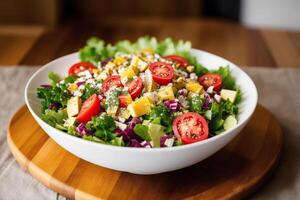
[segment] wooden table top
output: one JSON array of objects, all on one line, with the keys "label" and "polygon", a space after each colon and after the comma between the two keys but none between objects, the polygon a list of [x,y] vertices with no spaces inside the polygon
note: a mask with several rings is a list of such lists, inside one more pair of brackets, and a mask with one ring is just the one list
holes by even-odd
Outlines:
[{"label": "wooden table top", "polygon": [[246,28],[238,24],[226,21],[210,19],[203,19],[199,20],[189,19],[148,19],[106,19],[96,23],[69,22],[52,29],[48,29],[37,26],[0,26],[0,65],[42,65],[56,58],[75,51],[84,46],[86,40],[91,36],[95,35],[109,42],[113,43],[121,39],[135,40],[137,37],[145,35],[152,35],[162,39],[169,36],[175,39],[191,40],[194,48],[202,49],[229,59],[239,65],[246,66],[290,67],[300,67],[300,32],[295,32],[280,30]]}]

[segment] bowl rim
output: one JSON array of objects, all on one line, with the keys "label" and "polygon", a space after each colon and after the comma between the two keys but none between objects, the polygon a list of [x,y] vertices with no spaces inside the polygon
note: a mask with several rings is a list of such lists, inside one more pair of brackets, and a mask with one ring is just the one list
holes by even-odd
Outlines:
[{"label": "bowl rim", "polygon": [[[83,144],[96,145],[94,146],[99,147],[106,148],[112,150],[121,150],[138,152],[142,151],[151,152],[162,152],[177,151],[191,148],[203,145],[214,142],[220,138],[224,137],[231,132],[232,132],[242,126],[248,121],[254,112],[256,108],[258,99],[258,94],[257,89],[253,81],[246,72],[237,65],[226,59],[220,56],[201,50],[192,48],[191,52],[205,54],[216,57],[216,58],[226,60],[230,66],[238,70],[245,76],[249,79],[249,83],[254,90],[254,94],[251,93],[254,100],[252,105],[245,105],[247,106],[251,106],[249,110],[250,110],[247,116],[242,121],[238,121],[238,125],[233,128],[225,131],[220,134],[202,141],[190,144],[170,147],[162,148],[142,148],[138,147],[116,146],[108,144],[99,143],[83,139],[69,134],[53,127],[48,124],[42,120],[38,114],[33,110],[29,102],[28,94],[30,85],[35,78],[43,71],[45,70],[59,59],[63,59],[69,56],[74,56],[76,53],[78,56],[78,52],[76,52],[59,57],[46,64],[41,66],[30,78],[26,84],[25,89],[25,102],[31,114],[35,119],[40,127],[40,123],[52,132],[52,131],[56,132],[60,134],[67,139],[73,140],[75,142],[79,142]],[[47,133],[47,135],[53,139],[50,134],[49,134],[44,130],[43,131]]]}]

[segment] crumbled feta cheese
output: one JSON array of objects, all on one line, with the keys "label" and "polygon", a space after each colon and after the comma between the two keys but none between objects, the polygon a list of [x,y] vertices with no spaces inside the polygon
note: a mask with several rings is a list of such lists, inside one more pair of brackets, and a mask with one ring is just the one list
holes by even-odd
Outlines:
[{"label": "crumbled feta cheese", "polygon": [[172,147],[174,142],[174,138],[169,138],[165,140],[164,145],[168,147]]},{"label": "crumbled feta cheese", "polygon": [[127,128],[127,125],[123,123],[116,121],[115,122],[116,126],[119,128],[123,131]]},{"label": "crumbled feta cheese", "polygon": [[208,92],[206,93],[212,94],[213,92],[214,86],[209,86],[206,91]]},{"label": "crumbled feta cheese", "polygon": [[189,106],[189,104],[187,100],[185,99],[187,98],[182,95],[179,95],[178,98],[179,102],[183,107],[184,108],[188,108]]},{"label": "crumbled feta cheese", "polygon": [[84,70],[86,71],[79,72],[77,75],[81,77],[85,77],[87,79],[92,78],[92,74],[88,71],[90,70]]},{"label": "crumbled feta cheese", "polygon": [[83,95],[83,92],[81,90],[77,90],[74,92],[74,96],[79,96],[79,97]]},{"label": "crumbled feta cheese", "polygon": [[79,90],[83,90],[85,87],[85,85],[80,85],[78,88]]},{"label": "crumbled feta cheese", "polygon": [[95,79],[93,78],[91,78],[87,80],[86,83],[94,83],[95,81]]},{"label": "crumbled feta cheese", "polygon": [[122,117],[118,117],[118,120],[123,123],[127,120],[126,119]]},{"label": "crumbled feta cheese", "polygon": [[215,93],[214,98],[217,103],[220,103],[221,99],[221,96],[217,94],[216,95]]},{"label": "crumbled feta cheese", "polygon": [[191,73],[190,75],[190,79],[195,81],[199,78],[198,77],[195,73]]},{"label": "crumbled feta cheese", "polygon": [[176,76],[182,76],[186,78],[188,75],[188,73],[184,71],[177,69],[175,69],[174,72]]},{"label": "crumbled feta cheese", "polygon": [[[147,141],[143,141],[143,142],[141,142],[141,145],[144,146],[145,148],[151,148],[151,146],[149,144],[147,144]],[[147,145],[146,144],[147,144]]]}]

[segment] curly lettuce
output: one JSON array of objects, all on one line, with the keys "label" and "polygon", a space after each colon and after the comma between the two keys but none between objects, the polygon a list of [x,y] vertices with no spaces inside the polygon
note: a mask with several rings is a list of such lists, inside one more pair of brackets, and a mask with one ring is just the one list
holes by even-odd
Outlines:
[{"label": "curly lettuce", "polygon": [[158,55],[164,56],[174,54],[182,56],[188,60],[191,65],[195,66],[195,73],[199,76],[207,72],[207,69],[202,66],[202,65],[198,63],[196,57],[191,54],[191,50],[192,46],[190,41],[185,41],[181,40],[177,41],[173,41],[171,38],[167,38],[161,41],[157,41],[155,37],[144,36],[139,38],[135,42],[131,42],[128,40],[123,40],[118,42],[114,45],[111,44],[107,44],[102,40],[96,37],[92,37],[87,41],[86,46],[80,49],[80,59],[83,61],[90,62],[96,65],[101,61],[113,57],[117,53],[132,53],[140,51],[144,49],[152,48]]}]

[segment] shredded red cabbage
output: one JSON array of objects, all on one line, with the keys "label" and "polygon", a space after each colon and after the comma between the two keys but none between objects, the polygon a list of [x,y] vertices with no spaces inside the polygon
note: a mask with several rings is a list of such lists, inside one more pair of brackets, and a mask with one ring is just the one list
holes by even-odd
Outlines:
[{"label": "shredded red cabbage", "polygon": [[54,103],[49,104],[48,109],[57,111],[60,107],[61,109],[61,104],[59,103],[54,102]]},{"label": "shredded red cabbage", "polygon": [[209,110],[210,108],[211,99],[210,95],[205,95],[204,104],[203,102],[202,108],[206,110]]},{"label": "shredded red cabbage", "polygon": [[76,130],[80,135],[81,136],[88,135],[92,135],[92,131],[87,129],[84,123],[80,123],[76,128]]},{"label": "shredded red cabbage", "polygon": [[42,87],[48,89],[52,88],[52,86],[48,84],[41,84],[43,85],[39,85]]},{"label": "shredded red cabbage", "polygon": [[85,83],[85,81],[80,81],[82,82],[78,82],[76,83],[77,87],[78,87]]},{"label": "shredded red cabbage", "polygon": [[147,148],[152,148],[152,144],[151,146],[150,142],[146,141],[140,142],[136,139],[131,139],[130,142],[130,146],[132,147]]},{"label": "shredded red cabbage", "polygon": [[170,139],[174,137],[169,135],[163,135],[165,136],[161,136],[160,139],[160,147],[168,147],[165,145],[165,141],[168,139]]},{"label": "shredded red cabbage", "polygon": [[180,102],[176,99],[173,100],[165,101],[164,104],[169,110],[170,108],[170,111],[174,112],[179,111],[182,106],[181,106]]},{"label": "shredded red cabbage", "polygon": [[133,139],[139,141],[142,139],[137,135],[135,134],[133,130],[135,125],[142,122],[141,121],[139,118],[134,118],[129,122],[128,123],[127,128],[124,130],[120,130],[122,129],[117,128],[115,132],[117,132],[115,133],[121,136],[123,136],[123,140],[127,142],[129,142]]},{"label": "shredded red cabbage", "polygon": [[133,147],[143,147],[138,140],[134,139],[131,139],[130,142],[130,146]]}]

